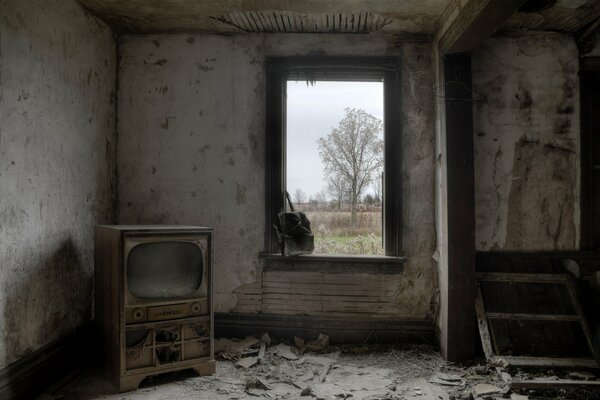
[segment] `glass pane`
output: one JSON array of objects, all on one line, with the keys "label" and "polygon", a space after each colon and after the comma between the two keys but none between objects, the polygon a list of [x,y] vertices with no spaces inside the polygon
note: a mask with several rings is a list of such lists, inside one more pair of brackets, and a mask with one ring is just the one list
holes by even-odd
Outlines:
[{"label": "glass pane", "polygon": [[310,220],[315,239],[315,253],[334,254],[383,254],[382,237],[383,115],[384,105],[383,82],[329,81],[319,81],[311,83],[304,81],[287,81],[286,171],[286,186],[298,210],[305,212]]},{"label": "glass pane", "polygon": [[135,246],[129,254],[127,262],[127,280],[130,293],[136,297],[146,299],[163,299],[192,296],[201,285],[203,264],[201,249],[196,245],[189,242],[173,242],[164,242],[146,243]]}]

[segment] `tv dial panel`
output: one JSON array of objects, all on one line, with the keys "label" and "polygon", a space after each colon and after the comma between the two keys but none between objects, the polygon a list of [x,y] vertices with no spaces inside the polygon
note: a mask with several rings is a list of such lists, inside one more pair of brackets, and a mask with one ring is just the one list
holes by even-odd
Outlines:
[{"label": "tv dial panel", "polygon": [[196,299],[193,301],[183,303],[155,306],[150,306],[146,307],[142,306],[128,307],[126,310],[126,323],[131,324],[185,318],[208,314],[208,303],[207,299]]}]

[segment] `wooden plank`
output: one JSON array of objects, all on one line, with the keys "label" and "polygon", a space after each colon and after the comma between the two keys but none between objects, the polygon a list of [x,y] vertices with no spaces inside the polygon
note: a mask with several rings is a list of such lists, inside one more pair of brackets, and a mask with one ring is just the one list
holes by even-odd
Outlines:
[{"label": "wooden plank", "polygon": [[378,309],[384,309],[395,310],[396,308],[392,303],[372,302],[374,303],[354,302],[354,303],[334,301],[330,301],[318,299],[314,300],[288,298],[284,300],[280,299],[263,299],[263,306],[266,308],[272,308],[307,307],[316,308],[321,310],[325,308],[341,310],[344,309],[353,309],[357,310],[360,309],[376,311]]},{"label": "wooden plank", "polygon": [[307,294],[309,295],[297,294],[290,294],[281,293],[277,294],[267,294],[263,295],[263,301],[271,300],[278,301],[294,300],[297,301],[310,301],[312,302],[317,301],[321,302],[326,301],[330,301],[337,302],[341,304],[346,303],[356,303],[365,304],[365,306],[370,306],[370,304],[383,303],[390,303],[392,299],[379,298],[375,296],[368,297],[364,296],[330,296]]},{"label": "wooden plank", "polygon": [[290,300],[295,301],[308,301],[331,302],[336,302],[341,304],[346,303],[356,303],[363,304],[368,307],[372,304],[391,303],[391,299],[382,298],[374,296],[366,297],[368,296],[330,296],[307,294],[309,295],[299,294],[291,294],[279,293],[277,294],[267,294],[263,295],[263,301],[273,300],[276,301],[286,301]]},{"label": "wooden plank", "polygon": [[263,286],[263,291],[282,291],[287,292],[296,290],[297,291],[302,291],[306,290],[319,291],[325,293],[347,293],[348,291],[372,293],[375,291],[385,293],[394,293],[400,284],[400,282],[388,283],[390,284],[371,285],[367,284],[363,285],[340,285],[325,283],[312,283],[308,284],[304,283],[296,283],[287,285],[279,282],[265,282]]},{"label": "wooden plank", "polygon": [[398,285],[402,282],[402,278],[392,279],[383,279],[366,277],[362,279],[346,278],[337,278],[322,276],[316,278],[309,275],[305,277],[301,275],[292,275],[288,281],[282,276],[274,276],[269,273],[265,273],[262,286],[279,287],[295,287],[299,285],[317,285],[326,289],[346,288],[353,289],[351,288],[362,287],[368,289],[379,289]]},{"label": "wooden plank", "polygon": [[506,320],[510,319],[519,320],[545,320],[568,321],[573,321],[580,322],[582,318],[578,315],[564,315],[542,314],[511,313],[491,313],[486,313],[487,318],[492,319],[501,319]]},{"label": "wooden plank", "polygon": [[399,283],[389,288],[373,288],[356,286],[346,287],[333,286],[316,284],[317,285],[289,285],[273,286],[267,282],[261,292],[265,294],[270,293],[274,294],[281,293],[288,293],[330,295],[332,296],[339,295],[371,296],[376,295],[380,297],[387,297],[392,296],[397,290]]},{"label": "wooden plank", "polygon": [[314,288],[310,290],[303,290],[299,289],[295,290],[265,290],[263,293],[264,296],[270,296],[273,298],[280,296],[306,296],[324,298],[329,298],[333,299],[347,297],[351,297],[355,300],[350,301],[360,301],[364,300],[367,301],[375,299],[379,301],[391,302],[395,292],[390,291],[385,293],[377,293],[374,291],[340,291],[334,292],[315,290]]},{"label": "wooden plank", "polygon": [[456,53],[468,52],[474,49],[483,41],[491,36],[509,17],[515,13],[526,0],[461,0],[452,0],[443,14],[441,27],[436,36],[440,51],[442,55]]},{"label": "wooden plank", "polygon": [[589,347],[593,355],[597,358],[597,353],[595,350],[592,339],[589,327],[585,318],[585,315],[578,300],[577,294],[577,290],[573,282],[573,279],[567,279],[566,283],[571,299],[572,303],[580,317],[580,323],[585,336]]},{"label": "wooden plank", "polygon": [[447,321],[441,321],[443,328],[441,334],[442,355],[450,361],[460,361],[472,358],[475,353],[476,320],[474,307],[475,291],[475,227],[474,174],[473,111],[471,82],[471,58],[469,54],[444,56],[444,71],[446,146],[445,169],[447,193],[447,268],[446,281],[441,283],[440,290],[446,293],[447,299],[442,315],[447,315]]},{"label": "wooden plank", "polygon": [[502,360],[511,366],[534,367],[547,367],[554,368],[552,367],[569,368],[586,368],[595,369],[600,368],[594,359],[589,358],[560,358],[538,357],[527,357],[505,356],[496,356],[494,361],[497,363]]},{"label": "wooden plank", "polygon": [[564,274],[546,274],[524,273],[512,273],[490,272],[484,272],[482,273],[477,273],[477,279],[481,281],[510,282],[549,283],[560,283],[565,284],[567,283],[568,275]]},{"label": "wooden plank", "polygon": [[583,57],[580,62],[581,118],[581,201],[581,247],[585,249],[596,249],[600,247],[600,205],[598,177],[600,171],[596,170],[595,166],[600,158],[600,137],[597,133],[600,122],[600,115],[597,111],[600,106],[600,57]]},{"label": "wooden plank", "polygon": [[517,380],[513,379],[511,383],[511,389],[548,389],[585,388],[600,388],[600,381],[568,380],[570,379],[545,379]]},{"label": "wooden plank", "polygon": [[477,282],[476,287],[475,307],[480,335],[482,346],[486,359],[489,363],[493,363],[494,357],[494,352],[492,347],[492,343],[484,305],[482,295],[479,284]]},{"label": "wooden plank", "polygon": [[391,279],[389,275],[382,275],[378,276],[367,274],[348,275],[342,274],[313,273],[311,272],[277,272],[269,271],[263,273],[263,286],[280,284],[287,285],[296,285],[300,284],[313,285],[336,285],[340,287],[348,287],[355,286],[367,289],[379,290],[383,287],[398,286],[402,281],[402,275]]},{"label": "wooden plank", "polygon": [[342,314],[322,316],[316,315],[277,315],[265,313],[261,314],[239,314],[221,313],[216,316],[215,323],[215,335],[223,337],[245,337],[251,335],[260,335],[265,332],[269,332],[274,337],[286,338],[291,339],[295,336],[311,339],[321,332],[335,339],[335,344],[342,343],[363,343],[367,337],[384,342],[401,343],[434,343],[433,325],[432,321],[398,316],[373,317],[365,315]]}]

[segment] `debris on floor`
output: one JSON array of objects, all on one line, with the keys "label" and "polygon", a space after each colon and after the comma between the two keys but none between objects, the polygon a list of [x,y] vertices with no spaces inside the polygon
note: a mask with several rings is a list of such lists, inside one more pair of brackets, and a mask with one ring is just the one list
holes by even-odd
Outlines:
[{"label": "debris on floor", "polygon": [[281,357],[285,358],[289,360],[297,360],[298,356],[291,350],[291,346],[287,345],[283,343],[281,343],[272,348],[273,353]]},{"label": "debris on floor", "polygon": [[215,357],[218,357],[222,359],[232,360],[237,359],[241,356],[254,355],[260,351],[260,346],[261,340],[253,337],[248,337],[242,340],[222,339],[216,339],[214,343],[214,349]]},{"label": "debris on floor", "polygon": [[[215,375],[200,377],[189,371],[156,376],[152,381],[145,381],[136,392],[118,393],[102,378],[88,374],[82,376],[56,394],[68,399],[139,400],[156,400],[169,398],[186,399],[224,399],[307,400],[311,399],[392,400],[451,400],[468,399],[481,400],[558,398],[591,399],[600,397],[538,397],[542,389],[516,389],[510,386],[515,382],[535,380],[539,383],[550,378],[540,372],[534,373],[515,370],[507,371],[481,363],[464,366],[445,362],[432,347],[421,345],[402,346],[380,345],[350,345],[338,346],[330,344],[328,336],[322,335],[312,341],[297,337],[291,342],[274,341],[266,334],[259,338],[249,337],[241,340],[219,339],[214,342],[217,366]],[[592,385],[599,382],[593,373],[578,370],[564,373],[553,372],[558,381],[575,381]]]}]

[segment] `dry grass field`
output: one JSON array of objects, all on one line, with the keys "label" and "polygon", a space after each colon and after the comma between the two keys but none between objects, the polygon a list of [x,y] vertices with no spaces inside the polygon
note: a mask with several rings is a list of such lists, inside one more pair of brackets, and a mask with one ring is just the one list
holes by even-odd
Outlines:
[{"label": "dry grass field", "polygon": [[383,254],[382,241],[382,212],[378,209],[357,212],[357,225],[352,227],[350,211],[324,210],[320,207],[311,207],[307,204],[298,208],[305,212],[311,223],[312,230],[315,237],[315,253],[344,254],[368,254],[372,255]]}]

